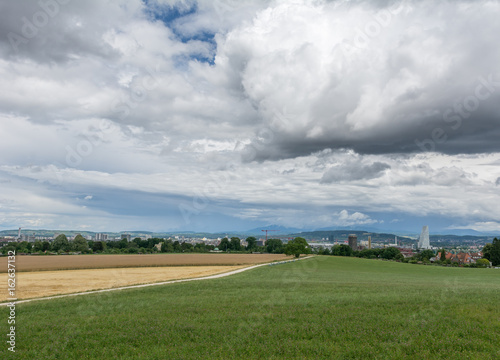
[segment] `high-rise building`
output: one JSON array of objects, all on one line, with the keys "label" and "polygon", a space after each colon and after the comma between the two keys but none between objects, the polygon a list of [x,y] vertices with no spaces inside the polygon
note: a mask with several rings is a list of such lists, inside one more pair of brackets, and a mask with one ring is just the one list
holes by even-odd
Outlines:
[{"label": "high-rise building", "polygon": [[96,233],[95,236],[95,240],[98,241],[104,241],[108,240],[108,235],[103,233]]},{"label": "high-rise building", "polygon": [[353,251],[356,251],[357,249],[357,236],[354,234],[350,234],[348,237],[348,241],[349,245]]},{"label": "high-rise building", "polygon": [[368,249],[371,249],[371,236],[368,236]]},{"label": "high-rise building", "polygon": [[428,226],[423,226],[421,234],[419,238],[418,244],[418,248],[421,249],[431,249],[429,237],[429,230]]},{"label": "high-rise building", "polygon": [[121,234],[121,240],[126,239],[128,241],[132,240],[131,239],[131,234]]}]

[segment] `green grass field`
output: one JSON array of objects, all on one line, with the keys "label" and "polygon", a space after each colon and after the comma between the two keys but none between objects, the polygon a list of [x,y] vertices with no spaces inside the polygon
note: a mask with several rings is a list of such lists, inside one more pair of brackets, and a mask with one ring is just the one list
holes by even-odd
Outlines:
[{"label": "green grass field", "polygon": [[[6,342],[2,340],[1,358],[9,359],[406,359],[500,359],[500,270],[434,267],[352,258],[317,257],[293,263],[263,267],[226,278],[161,286],[21,304],[17,306],[17,334],[15,355],[8,352]],[[2,335],[7,333],[7,308],[0,308]]]}]

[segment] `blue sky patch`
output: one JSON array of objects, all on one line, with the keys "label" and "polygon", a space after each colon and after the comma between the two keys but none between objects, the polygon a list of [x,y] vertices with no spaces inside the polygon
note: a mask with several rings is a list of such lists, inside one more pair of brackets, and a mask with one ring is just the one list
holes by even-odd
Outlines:
[{"label": "blue sky patch", "polygon": [[191,59],[212,64],[214,64],[214,60],[216,45],[214,37],[215,33],[204,31],[188,35],[180,31],[176,25],[176,22],[180,19],[195,14],[198,10],[198,5],[196,1],[188,1],[178,2],[173,5],[163,4],[158,3],[156,0],[142,0],[145,6],[144,13],[154,21],[161,21],[166,26],[171,29],[180,42],[186,43],[190,41],[200,41],[210,43],[210,48],[214,50],[210,55],[195,54],[189,57]]}]

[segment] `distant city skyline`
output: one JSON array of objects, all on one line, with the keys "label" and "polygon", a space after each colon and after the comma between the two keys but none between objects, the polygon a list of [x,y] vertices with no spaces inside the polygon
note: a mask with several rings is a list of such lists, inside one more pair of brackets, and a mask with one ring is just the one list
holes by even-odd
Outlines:
[{"label": "distant city skyline", "polygon": [[[423,231],[419,233],[410,231],[396,231],[389,229],[381,230],[383,229],[355,228],[324,228],[314,229],[306,228],[300,229],[268,225],[257,228],[249,229],[229,229],[214,231],[194,231],[190,230],[180,231],[151,231],[143,229],[139,230],[95,231],[91,229],[82,230],[72,229],[6,229],[0,230],[0,236],[5,235],[8,233],[12,236],[16,233],[18,238],[22,236],[31,236],[36,233],[41,234],[49,233],[60,234],[66,233],[79,234],[93,234],[100,239],[107,240],[107,234],[114,234],[118,236],[126,234],[133,236],[140,234],[145,235],[172,234],[189,236],[191,234],[205,234],[209,235],[234,234],[259,236],[265,238],[264,228],[275,229],[279,229],[269,234],[280,237],[292,234],[309,233],[330,233],[327,238],[331,237],[333,233],[343,232],[347,236],[353,231],[367,236],[373,234],[396,236],[396,242],[398,236],[407,237],[412,237],[420,244]],[[454,231],[434,232],[428,232],[429,236],[439,236],[450,235],[458,237],[468,236],[473,237],[490,237],[497,236],[497,232],[477,232],[473,230],[452,230]]]},{"label": "distant city skyline", "polygon": [[500,2],[438,2],[427,0],[359,0],[345,1],[217,0],[213,1],[133,0],[55,2],[9,1],[0,3],[0,154],[0,230],[17,228],[91,230],[97,232],[147,229],[154,232],[181,231],[242,231],[271,224],[298,229],[342,228],[419,233],[425,223],[433,233],[500,233],[500,54],[496,37],[500,30]]}]

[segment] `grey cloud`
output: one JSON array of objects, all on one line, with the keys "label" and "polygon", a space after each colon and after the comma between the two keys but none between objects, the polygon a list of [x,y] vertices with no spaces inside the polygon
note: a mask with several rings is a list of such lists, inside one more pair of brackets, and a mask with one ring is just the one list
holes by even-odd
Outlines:
[{"label": "grey cloud", "polygon": [[[55,63],[66,62],[85,55],[96,56],[107,58],[117,57],[118,53],[102,40],[104,34],[109,28],[109,21],[114,18],[108,14],[114,14],[116,19],[118,14],[123,11],[118,2],[105,4],[97,0],[84,1],[65,1],[51,0],[39,1],[31,0],[29,1],[4,2],[0,3],[0,54],[5,58],[29,58],[37,62],[47,63]],[[106,10],[102,11],[105,5]]]},{"label": "grey cloud", "polygon": [[[12,176],[0,179],[1,197],[23,201],[17,208],[3,208],[10,216],[12,226],[33,213],[44,219],[71,212],[77,215],[70,222],[46,224],[75,224],[84,221],[108,227],[114,222],[131,224],[121,216],[136,214],[133,224],[171,228],[179,225],[149,219],[168,202],[172,206],[161,216],[178,215],[179,198],[192,205],[195,192],[208,196],[210,205],[199,214],[210,224],[212,214],[245,215],[255,220],[310,224],[331,225],[344,213],[347,221],[376,221],[369,214],[384,209],[388,219],[437,214],[489,221],[499,207],[492,178],[498,156],[483,154],[489,163],[479,167],[477,155],[413,154],[431,149],[449,154],[499,151],[500,50],[495,45],[498,41],[500,8],[494,1],[468,2],[467,11],[456,2],[416,1],[279,1],[227,0],[232,11],[217,12],[213,2],[199,2],[198,11],[167,26],[145,17],[141,0],[71,1],[27,43],[20,44],[17,52],[12,48],[7,34],[21,32],[22,16],[32,19],[39,10],[38,1],[0,1],[0,71],[3,80],[0,98],[1,168]],[[352,49],[342,47],[375,19],[376,12],[402,2],[406,10],[390,17],[377,36],[370,36],[365,45]],[[125,199],[139,188],[148,195],[135,194],[133,206],[116,205],[114,199]],[[217,48],[211,42],[180,40],[214,32]],[[74,196],[94,195],[86,210],[74,203]],[[197,56],[216,54],[214,65],[194,60]],[[147,84],[149,89],[144,97],[133,91]],[[18,183],[23,177],[32,188],[28,193]],[[70,153],[80,156],[80,162],[67,161]],[[112,125],[109,131],[101,128],[101,119]],[[59,199],[48,207],[42,199]],[[208,178],[218,186],[206,188]],[[281,205],[273,209],[268,200]],[[239,162],[240,150],[246,163]],[[88,149],[89,141],[97,141]]]},{"label": "grey cloud", "polygon": [[[254,141],[245,151],[254,153],[253,157],[243,156],[244,161],[276,160],[306,155],[327,148],[337,149],[348,148],[364,154],[411,153],[433,151],[450,154],[494,152],[500,150],[500,144],[497,140],[500,133],[500,54],[492,34],[500,32],[500,24],[494,20],[500,13],[498,6],[473,6],[474,18],[454,4],[425,1],[407,1],[405,10],[391,17],[376,36],[368,36],[365,45],[350,52],[342,47],[345,41],[355,42],[357,31],[376,19],[378,13],[363,2],[351,2],[350,6],[326,6],[321,9],[304,6],[289,7],[285,4],[278,5],[271,14],[258,15],[254,24],[232,32],[219,46],[219,55],[228,57],[227,65],[236,58],[247,64],[245,68],[232,69],[241,76],[244,92],[258,110],[264,126],[273,130],[273,140],[265,144]],[[296,12],[311,20],[306,27],[291,20]],[[331,36],[327,43],[313,34],[316,27]],[[294,29],[298,35],[283,42],[283,34]],[[338,26],[328,21],[334,18],[346,22]],[[352,10],[357,6],[362,16],[355,17]]]},{"label": "grey cloud", "polygon": [[380,162],[376,162],[370,165],[365,165],[354,162],[352,163],[348,163],[330,168],[327,172],[325,172],[321,180],[321,183],[329,183],[347,181],[369,180],[382,176],[384,171],[391,168],[389,164]]},{"label": "grey cloud", "polygon": [[402,186],[411,186],[430,185],[442,187],[465,186],[472,186],[477,179],[478,175],[472,172],[465,171],[464,169],[455,166],[445,167],[432,167],[427,163],[421,163],[414,166],[401,166],[397,169],[393,167],[391,174],[391,185]]},{"label": "grey cloud", "polygon": [[500,178],[499,176],[496,180],[495,184],[497,185],[495,186],[499,186],[500,184]]}]

